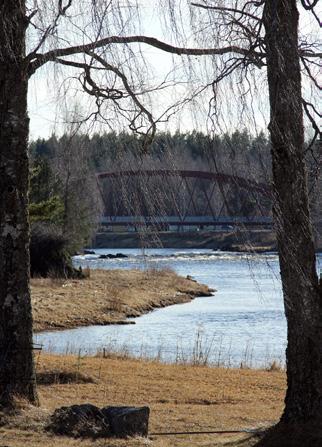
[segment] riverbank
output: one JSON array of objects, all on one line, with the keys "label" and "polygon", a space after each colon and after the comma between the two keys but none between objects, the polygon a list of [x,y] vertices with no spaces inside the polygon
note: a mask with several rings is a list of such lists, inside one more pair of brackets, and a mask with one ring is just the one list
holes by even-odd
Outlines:
[{"label": "riverbank", "polygon": [[137,317],[154,309],[187,302],[198,296],[212,296],[212,291],[208,286],[200,284],[190,279],[181,277],[171,270],[167,269],[159,270],[153,269],[144,271],[138,270],[91,270],[87,272],[89,276],[83,280],[73,279],[66,279],[35,278],[31,280],[31,288],[34,324],[34,332],[56,329],[68,329],[82,326],[116,324],[127,324],[130,317]]},{"label": "riverbank", "polygon": [[169,248],[205,248],[217,250],[239,252],[257,252],[276,251],[276,238],[274,232],[269,230],[237,230],[228,232],[203,231],[197,232],[160,232],[155,234],[153,238],[147,237],[146,241],[144,233],[125,233],[107,232],[97,233],[93,241],[93,248],[139,248],[143,247],[148,248],[158,247]]},{"label": "riverbank", "polygon": [[[155,362],[120,358],[113,356],[107,358],[95,357],[59,356],[40,353],[36,359],[39,386],[40,408],[27,408],[18,416],[1,426],[0,434],[3,445],[18,447],[34,447],[38,446],[57,447],[106,447],[205,447],[212,446],[249,447],[254,445],[257,439],[246,433],[218,435],[212,434],[169,436],[151,436],[152,440],[139,439],[117,440],[76,440],[61,436],[50,435],[44,429],[53,410],[61,406],[84,403],[91,403],[100,407],[110,405],[150,406],[151,411],[149,433],[168,432],[230,430],[246,430],[269,426],[279,419],[282,410],[286,383],[284,372],[277,370],[271,371],[239,369],[228,369],[183,365],[172,365]],[[66,377],[70,378],[71,383],[63,383]]]}]

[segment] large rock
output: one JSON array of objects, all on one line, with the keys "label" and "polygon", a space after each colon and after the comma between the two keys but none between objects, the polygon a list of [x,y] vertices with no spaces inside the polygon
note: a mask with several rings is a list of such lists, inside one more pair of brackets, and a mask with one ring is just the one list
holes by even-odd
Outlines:
[{"label": "large rock", "polygon": [[51,422],[47,428],[57,434],[75,437],[88,437],[92,438],[107,437],[117,437],[122,438],[130,436],[140,436],[145,437],[148,435],[149,407],[144,407],[140,408],[134,407],[105,407],[101,409],[91,404],[85,404],[81,405],[75,405],[68,407],[57,408],[51,417]]},{"label": "large rock", "polygon": [[115,437],[121,438],[129,436],[137,436],[148,437],[148,430],[149,414],[150,412],[149,407],[143,407],[139,408],[133,407],[106,407],[101,409],[102,412],[106,418],[109,422],[110,426],[110,430]]},{"label": "large rock", "polygon": [[96,255],[95,251],[87,249],[84,249],[83,252],[84,255]]}]

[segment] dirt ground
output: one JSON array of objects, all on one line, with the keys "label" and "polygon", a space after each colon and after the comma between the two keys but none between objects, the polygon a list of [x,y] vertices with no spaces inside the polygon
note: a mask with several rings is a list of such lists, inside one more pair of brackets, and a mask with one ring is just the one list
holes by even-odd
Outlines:
[{"label": "dirt ground", "polygon": [[71,328],[96,324],[125,324],[127,318],[141,315],[159,307],[163,307],[174,304],[187,302],[197,296],[208,296],[212,293],[207,286],[199,284],[193,280],[181,277],[171,270],[166,269],[162,270],[91,270],[88,278],[80,280],[76,279],[64,280],[60,279],[38,278],[32,279],[31,286],[34,326],[36,332],[41,330]]},{"label": "dirt ground", "polygon": [[[35,447],[39,446],[54,447],[140,447],[144,446],[159,447],[199,447],[230,446],[249,447],[255,444],[257,438],[249,434],[195,435],[160,436],[153,433],[186,431],[245,430],[269,426],[278,420],[282,410],[285,387],[285,373],[281,371],[273,371],[238,369],[229,369],[184,365],[171,365],[148,361],[125,359],[114,356],[108,358],[96,357],[57,356],[41,353],[36,356],[38,380],[43,383],[49,378],[49,384],[38,385],[41,407],[27,407],[18,415],[0,424],[0,445],[12,447]],[[151,410],[149,431],[150,439],[105,440],[75,439],[50,434],[44,430],[50,415],[55,408],[78,403],[91,403],[98,406],[119,405],[149,406]],[[71,383],[62,383],[66,377],[71,379]]]}]

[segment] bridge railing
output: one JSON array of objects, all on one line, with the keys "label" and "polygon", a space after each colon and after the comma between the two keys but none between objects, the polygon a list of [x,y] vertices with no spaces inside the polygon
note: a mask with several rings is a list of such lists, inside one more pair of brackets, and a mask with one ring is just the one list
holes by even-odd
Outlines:
[{"label": "bridge railing", "polygon": [[212,216],[187,216],[183,219],[180,219],[179,216],[102,216],[100,223],[107,225],[120,225],[151,224],[163,223],[177,225],[238,225],[236,224],[268,225],[272,223],[272,219],[269,217],[260,217],[256,216],[252,217],[236,216],[222,216],[215,218]]}]

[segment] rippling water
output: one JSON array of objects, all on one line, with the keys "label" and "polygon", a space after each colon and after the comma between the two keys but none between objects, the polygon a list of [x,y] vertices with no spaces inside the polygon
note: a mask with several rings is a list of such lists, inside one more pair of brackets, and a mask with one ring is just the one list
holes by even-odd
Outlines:
[{"label": "rippling water", "polygon": [[[238,366],[242,363],[251,366],[266,366],[275,359],[283,365],[286,342],[286,325],[283,309],[278,259],[276,254],[246,255],[247,254],[217,252],[207,249],[148,249],[143,253],[139,249],[96,250],[96,255],[77,256],[74,260],[76,266],[107,269],[126,268],[156,268],[169,267],[182,275],[189,275],[217,290],[213,297],[198,298],[189,303],[172,306],[158,310],[134,319],[136,325],[116,326],[93,326],[70,330],[37,334],[36,341],[44,344],[45,349],[54,352],[70,352],[93,353],[104,348],[115,351],[125,351],[137,356],[157,357],[167,361],[201,360],[206,357],[211,363]],[[97,255],[121,252],[129,257],[121,259],[99,259]],[[319,269],[322,263],[322,254],[318,254]]]}]

